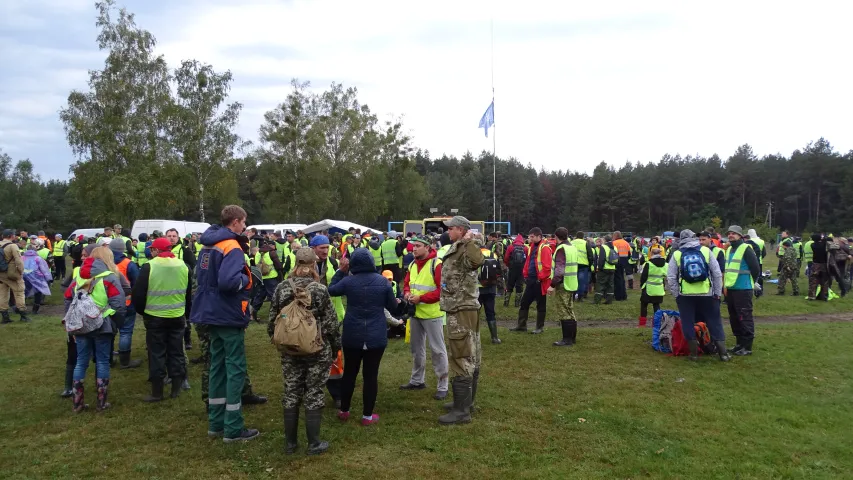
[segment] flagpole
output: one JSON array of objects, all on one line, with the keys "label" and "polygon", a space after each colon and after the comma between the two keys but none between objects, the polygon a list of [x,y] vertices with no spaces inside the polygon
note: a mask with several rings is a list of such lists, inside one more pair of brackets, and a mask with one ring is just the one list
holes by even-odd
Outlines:
[{"label": "flagpole", "polygon": [[[496,165],[497,161],[496,152],[496,146],[495,129],[493,125],[493,225],[495,228],[491,231],[496,231],[498,230],[496,222],[497,222],[496,201]],[[492,105],[494,105],[495,90],[494,85],[494,19],[492,14],[490,25],[491,35],[491,82],[493,97]],[[494,117],[493,112],[492,115]]]}]

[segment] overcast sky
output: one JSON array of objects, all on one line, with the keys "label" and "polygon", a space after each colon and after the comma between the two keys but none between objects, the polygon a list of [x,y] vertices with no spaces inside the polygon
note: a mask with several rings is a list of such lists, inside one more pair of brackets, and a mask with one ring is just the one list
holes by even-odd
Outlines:
[{"label": "overcast sky", "polygon": [[[730,156],[739,144],[750,143],[757,154],[790,153],[823,135],[842,153],[853,148],[853,96],[850,91],[853,58],[848,23],[853,13],[853,1],[685,2],[654,1],[564,2],[458,0],[454,2],[231,0],[120,0],[159,41],[158,48],[173,69],[181,60],[194,58],[235,74],[231,99],[245,104],[238,133],[255,142],[264,112],[286,99],[291,78],[309,81],[320,91],[334,81],[359,88],[359,99],[381,117],[401,115],[416,144],[434,156],[491,150],[492,144],[476,126],[492,98],[490,19],[494,18],[495,131],[498,154],[550,169],[591,171],[598,162],[655,161],[666,153]],[[73,159],[57,114],[72,89],[86,89],[89,69],[102,69],[105,54],[97,50],[94,0],[0,0],[0,147],[15,159],[30,158],[43,178],[66,178]]]}]

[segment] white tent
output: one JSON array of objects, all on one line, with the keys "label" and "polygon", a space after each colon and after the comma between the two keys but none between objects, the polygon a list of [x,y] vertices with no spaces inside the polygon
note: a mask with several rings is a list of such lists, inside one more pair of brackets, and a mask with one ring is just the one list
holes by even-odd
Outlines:
[{"label": "white tent", "polygon": [[295,232],[307,226],[304,224],[271,224],[251,225],[246,228],[255,228],[259,233],[264,234],[271,233],[275,231],[279,231],[283,234],[288,230]]},{"label": "white tent", "polygon": [[362,233],[369,231],[374,233],[379,232],[379,230],[375,230],[368,227],[350,222],[338,220],[326,219],[309,225],[302,229],[306,235],[324,230],[328,230],[332,233],[347,233],[348,229],[351,228],[361,229]]}]

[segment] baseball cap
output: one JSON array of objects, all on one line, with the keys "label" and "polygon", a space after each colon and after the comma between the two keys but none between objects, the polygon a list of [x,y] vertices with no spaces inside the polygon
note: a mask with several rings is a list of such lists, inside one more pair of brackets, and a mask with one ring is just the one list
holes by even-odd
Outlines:
[{"label": "baseball cap", "polygon": [[312,264],[317,261],[317,257],[313,250],[309,248],[301,248],[296,251],[295,255],[297,263],[308,264]]},{"label": "baseball cap", "polygon": [[470,228],[470,221],[466,218],[462,216],[455,216],[450,219],[443,222],[445,226],[450,227],[461,227]]},{"label": "baseball cap", "polygon": [[382,276],[387,279],[393,281],[393,273],[389,270],[383,270],[382,272]]},{"label": "baseball cap", "polygon": [[153,241],[150,247],[162,251],[170,251],[172,247],[171,243],[168,239],[164,237],[160,237]]}]

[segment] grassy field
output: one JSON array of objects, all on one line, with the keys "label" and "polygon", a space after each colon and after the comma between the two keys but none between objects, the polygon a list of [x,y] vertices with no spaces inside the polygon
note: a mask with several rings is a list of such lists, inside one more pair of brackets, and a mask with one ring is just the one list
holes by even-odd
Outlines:
[{"label": "grassy field", "polygon": [[[440,403],[430,398],[433,391],[401,392],[396,388],[407,381],[411,363],[407,345],[398,340],[390,343],[382,364],[377,412],[381,423],[365,429],[354,421],[341,425],[328,408],[322,434],[333,446],[323,457],[283,456],[280,364],[262,326],[251,324],[246,335],[249,370],[256,391],[270,396],[269,404],[244,409],[248,426],[261,429],[262,438],[239,446],[206,439],[206,418],[199,390],[200,366],[190,366],[191,390],[175,400],[149,405],[140,400],[148,391],[147,370],[113,371],[110,412],[72,415],[70,401],[58,397],[64,373],[65,343],[58,316],[40,315],[30,324],[17,323],[0,327],[0,373],[5,382],[0,394],[0,461],[4,478],[303,478],[848,478],[853,477],[853,377],[848,366],[852,363],[853,323],[758,324],[755,355],[724,364],[706,357],[697,364],[655,353],[649,348],[650,331],[625,328],[581,329],[578,345],[570,349],[550,347],[559,330],[550,327],[544,335],[510,334],[501,328],[504,345],[484,344],[484,363],[475,421],[468,426],[439,427]],[[767,296],[757,302],[757,315],[853,310],[849,298],[818,305],[790,297]],[[579,319],[635,318],[639,300],[635,291],[629,300],[605,308],[581,305]],[[135,357],[144,357],[144,330],[139,321],[134,339]],[[361,401],[358,387],[352,411],[360,411]],[[94,368],[90,368],[86,385],[92,393]],[[500,309],[501,318],[515,317],[509,309]],[[428,366],[428,385],[435,386]]]}]

